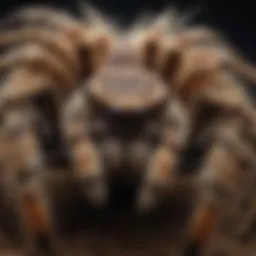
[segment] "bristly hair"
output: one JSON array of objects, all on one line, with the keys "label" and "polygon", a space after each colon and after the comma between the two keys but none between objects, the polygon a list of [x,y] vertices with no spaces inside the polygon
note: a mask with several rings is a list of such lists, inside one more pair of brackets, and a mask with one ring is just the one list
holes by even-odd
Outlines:
[{"label": "bristly hair", "polygon": [[86,28],[91,32],[89,36],[95,37],[102,36],[107,36],[111,39],[114,39],[120,36],[121,29],[117,22],[101,11],[99,9],[88,3],[79,2],[79,9],[81,10],[82,14],[82,19],[84,22]]},{"label": "bristly hair", "polygon": [[90,30],[93,37],[97,37],[99,35],[106,35],[113,39],[124,39],[136,43],[148,36],[156,36],[160,38],[167,36],[176,36],[180,32],[187,28],[198,14],[199,10],[197,7],[193,10],[184,12],[179,10],[175,7],[167,8],[159,14],[155,14],[147,12],[140,14],[136,20],[129,26],[122,27],[120,23],[116,20],[110,17],[91,4],[80,2],[79,3],[79,9],[83,11],[81,11],[85,26]]},{"label": "bristly hair", "polygon": [[1,23],[0,25],[4,27],[15,26],[23,25],[25,23],[30,23],[32,22],[36,24],[50,24],[54,27],[60,27],[70,29],[77,26],[76,18],[72,15],[72,13],[60,8],[55,8],[51,6],[37,4],[35,5],[31,5],[20,8],[13,12],[7,14],[1,19]]},{"label": "bristly hair", "polygon": [[164,11],[157,15],[152,13],[145,13],[139,16],[128,30],[128,33],[132,39],[139,42],[142,38],[154,36],[160,39],[167,37],[177,36],[178,33],[189,27],[191,23],[198,13],[197,9],[187,12],[181,11],[174,7],[168,7]]}]

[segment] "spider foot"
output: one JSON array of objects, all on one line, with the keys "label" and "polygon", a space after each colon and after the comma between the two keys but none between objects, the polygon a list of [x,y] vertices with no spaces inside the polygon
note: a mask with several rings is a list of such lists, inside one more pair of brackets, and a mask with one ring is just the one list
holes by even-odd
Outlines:
[{"label": "spider foot", "polygon": [[50,222],[51,216],[50,218],[50,213],[46,206],[45,202],[34,190],[32,194],[25,190],[25,192],[20,200],[22,215],[23,213],[24,227],[27,231],[27,240],[26,242],[27,246],[26,251],[26,255],[41,256],[56,256],[61,255],[57,251],[54,241],[55,241],[53,228]]},{"label": "spider foot", "polygon": [[172,186],[172,180],[174,164],[176,163],[176,159],[167,148],[163,147],[159,147],[155,153],[151,161],[147,171],[146,176],[143,183],[142,188],[139,192],[138,199],[137,197],[136,207],[138,211],[143,212],[150,210],[156,207],[160,202],[166,195]]},{"label": "spider foot", "polygon": [[102,207],[106,205],[108,201],[108,190],[106,182],[101,159],[97,150],[92,143],[88,141],[84,141],[79,143],[76,148],[75,156],[76,166],[76,176],[77,180],[80,185],[85,198],[91,204],[95,207]]},{"label": "spider foot", "polygon": [[191,224],[187,245],[185,247],[184,254],[182,255],[187,256],[195,256],[200,255],[201,248],[203,248],[203,247],[209,238],[211,234],[215,227],[217,216],[215,210],[210,206],[209,206],[199,210],[195,215],[193,220]]}]

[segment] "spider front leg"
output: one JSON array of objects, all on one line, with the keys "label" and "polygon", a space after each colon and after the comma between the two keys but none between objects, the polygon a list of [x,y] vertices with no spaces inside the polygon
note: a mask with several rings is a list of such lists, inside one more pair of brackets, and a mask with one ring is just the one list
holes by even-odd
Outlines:
[{"label": "spider front leg", "polygon": [[194,256],[201,255],[201,250],[205,244],[208,240],[210,235],[214,229],[216,225],[218,218],[218,214],[217,209],[214,203],[208,200],[204,200],[206,201],[200,202],[200,206],[196,208],[196,210],[193,215],[192,220],[190,223],[188,234],[189,239],[188,240],[185,246],[185,249],[182,255],[187,256]]},{"label": "spider front leg", "polygon": [[89,107],[87,103],[86,95],[80,91],[76,91],[65,107],[64,114],[64,119],[63,126],[64,132],[70,152],[75,173],[75,177],[81,186],[85,196],[94,206],[103,206],[108,201],[108,190],[106,185],[103,167],[103,163],[98,150],[89,133],[90,125]]},{"label": "spider front leg", "polygon": [[31,255],[35,256],[42,255],[58,255],[54,242],[54,229],[52,223],[52,218],[43,184],[45,167],[43,163],[42,154],[39,145],[35,124],[35,113],[30,110],[34,107],[32,106],[25,107],[20,105],[18,106],[7,110],[4,115],[4,128],[5,140],[9,147],[9,152],[10,162],[7,167],[7,171],[9,171],[11,175],[11,184],[14,194],[15,205],[17,209],[20,218],[22,231],[24,231],[26,250],[26,255]]},{"label": "spider front leg", "polygon": [[206,156],[206,158],[203,164],[201,174],[199,175],[197,185],[198,185],[199,199],[188,229],[188,240],[183,255],[185,256],[201,255],[201,250],[209,240],[210,237],[217,225],[221,214],[221,209],[229,197],[236,196],[236,189],[239,185],[239,177],[242,169],[240,165],[238,152],[236,147],[241,145],[242,141],[236,142],[236,135],[232,138],[232,126],[229,133],[226,134],[223,126],[220,131],[222,136],[218,136],[213,142]]},{"label": "spider front leg", "polygon": [[162,123],[162,128],[160,132],[160,143],[157,147],[149,163],[143,182],[137,201],[137,207],[139,211],[147,211],[155,207],[163,197],[173,183],[176,173],[176,169],[180,158],[181,152],[188,138],[190,123],[188,114],[186,110],[177,99],[171,99],[164,113]]}]

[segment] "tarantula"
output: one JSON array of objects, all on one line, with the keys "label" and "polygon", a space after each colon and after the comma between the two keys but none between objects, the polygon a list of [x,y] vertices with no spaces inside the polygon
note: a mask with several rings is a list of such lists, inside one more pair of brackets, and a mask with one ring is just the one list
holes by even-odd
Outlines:
[{"label": "tarantula", "polygon": [[[1,155],[3,169],[11,176],[12,184],[16,194],[15,206],[20,214],[21,225],[26,235],[27,254],[59,255],[54,243],[55,231],[49,200],[43,185],[43,176],[56,165],[60,164],[69,165],[86,198],[95,206],[102,206],[108,202],[110,180],[116,175],[127,181],[131,176],[140,179],[138,193],[135,203],[137,210],[144,211],[156,207],[182,171],[180,165],[185,148],[193,142],[199,145],[207,145],[206,157],[202,166],[197,167],[201,175],[194,177],[198,187],[206,190],[210,196],[198,203],[202,208],[192,221],[192,231],[189,240],[198,242],[198,234],[209,232],[201,229],[205,222],[210,225],[215,217],[216,192],[219,188],[234,192],[238,184],[228,177],[241,174],[240,160],[250,164],[250,170],[254,171],[255,136],[254,132],[255,120],[254,107],[241,87],[240,76],[256,82],[255,69],[247,63],[215,32],[203,27],[190,27],[169,13],[144,24],[135,23],[135,28],[129,29],[116,28],[106,21],[102,21],[96,13],[85,23],[57,10],[46,8],[28,8],[19,11],[5,20],[1,27],[0,44],[2,50],[0,66],[4,76],[1,91],[1,143],[6,150]],[[235,166],[226,171],[222,161],[225,154]]]}]

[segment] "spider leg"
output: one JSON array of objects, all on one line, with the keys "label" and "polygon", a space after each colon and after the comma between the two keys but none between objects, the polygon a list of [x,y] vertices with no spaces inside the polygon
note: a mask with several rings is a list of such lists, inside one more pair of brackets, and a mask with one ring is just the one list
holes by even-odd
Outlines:
[{"label": "spider leg", "polygon": [[[218,211],[216,203],[216,192],[212,186],[217,182],[214,173],[220,163],[223,156],[222,151],[218,144],[212,146],[210,152],[207,156],[206,162],[206,166],[203,167],[202,176],[202,187],[198,183],[199,192],[202,196],[199,195],[199,199],[197,203],[196,208],[192,216],[188,230],[188,240],[183,253],[184,256],[193,256],[200,255],[201,250],[209,238],[216,225],[218,218]],[[199,189],[203,188],[203,192]]]},{"label": "spider leg", "polygon": [[140,193],[137,200],[137,206],[139,211],[147,211],[155,206],[162,198],[165,190],[169,188],[173,182],[173,180],[176,175],[175,171],[178,166],[179,161],[182,149],[186,142],[189,132],[189,119],[186,111],[178,100],[172,99],[168,105],[163,118],[163,129],[160,136],[161,141],[155,150],[151,159],[150,160],[143,182],[142,188],[139,193]]},{"label": "spider leg", "polygon": [[95,206],[103,206],[107,201],[107,190],[103,169],[103,164],[97,148],[95,144],[90,137],[89,131],[90,127],[89,111],[89,107],[86,103],[85,94],[78,90],[71,98],[65,107],[64,114],[64,120],[63,124],[64,132],[68,146],[70,150],[72,160],[75,171],[76,180],[81,184],[85,197]]},{"label": "spider leg", "polygon": [[166,147],[159,147],[155,152],[150,162],[149,167],[147,170],[147,177],[144,183],[140,192],[138,203],[139,210],[147,211],[154,207],[158,202],[159,198],[159,194],[164,187],[168,184],[170,184],[170,178],[172,178],[174,174],[174,170],[177,163],[177,156],[175,152],[171,150]]},{"label": "spider leg", "polygon": [[240,167],[237,152],[238,152],[236,147],[241,145],[242,141],[236,139],[237,134],[234,130],[235,126],[230,123],[228,118],[222,122],[221,127],[215,127],[217,132],[212,134],[214,139],[206,155],[206,157],[201,170],[202,170],[198,178],[198,184],[199,199],[188,230],[188,241],[183,255],[200,255],[200,252],[209,239],[212,233],[215,229],[221,216],[221,210],[222,206],[230,195],[232,196],[236,192],[237,186],[237,180],[239,176]]},{"label": "spider leg", "polygon": [[10,147],[10,152],[11,162],[8,168],[11,172],[13,185],[12,189],[15,190],[15,203],[20,217],[21,227],[25,232],[26,255],[58,255],[56,249],[54,242],[54,229],[52,223],[52,218],[46,193],[44,190],[43,181],[45,168],[40,150],[33,117],[34,117],[34,113],[24,106],[17,106],[11,109],[8,109],[4,115],[4,128],[6,140]]},{"label": "spider leg", "polygon": [[194,214],[192,219],[191,224],[188,235],[189,239],[190,238],[187,244],[183,253],[184,256],[193,256],[200,255],[200,251],[203,246],[207,241],[215,226],[217,221],[218,215],[214,206],[208,203],[203,203],[205,204],[200,205]]}]

